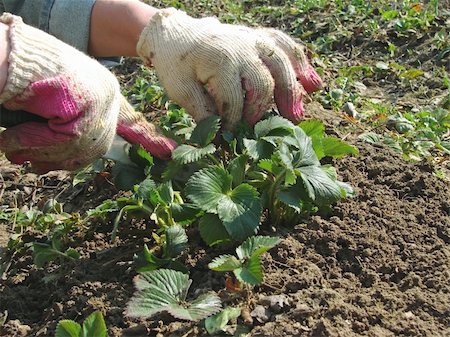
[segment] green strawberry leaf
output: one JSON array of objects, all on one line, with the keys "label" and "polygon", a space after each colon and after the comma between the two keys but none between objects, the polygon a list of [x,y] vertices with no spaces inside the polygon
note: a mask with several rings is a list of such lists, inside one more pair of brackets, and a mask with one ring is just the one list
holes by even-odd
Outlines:
[{"label": "green strawberry leaf", "polygon": [[217,213],[217,207],[220,201],[231,192],[232,176],[222,168],[218,167],[208,167],[197,172],[191,177],[186,185],[186,189],[185,190],[188,198],[202,210],[212,213]]},{"label": "green strawberry leaf", "polygon": [[258,255],[254,255],[245,263],[243,267],[236,269],[233,271],[237,279],[242,282],[248,284],[255,285],[260,284],[263,280],[263,273],[260,259]]},{"label": "green strawberry leaf", "polygon": [[231,241],[230,235],[228,233],[222,222],[216,214],[207,213],[199,220],[199,231],[202,238],[209,246],[213,246],[219,244],[225,243]]},{"label": "green strawberry leaf", "polygon": [[235,256],[231,255],[219,255],[221,256],[217,257],[211,262],[208,265],[209,268],[216,271],[232,271],[242,266],[242,264]]},{"label": "green strawberry leaf", "polygon": [[250,236],[255,234],[258,227],[259,227],[262,210],[261,202],[257,190],[249,184],[242,184],[218,200],[217,211],[219,217],[223,222],[223,224],[232,238],[236,240],[243,240]]},{"label": "green strawberry leaf", "polygon": [[179,225],[175,225],[173,226],[167,227],[165,234],[166,239],[165,243],[163,247],[163,258],[174,258],[178,256],[181,252],[187,248],[188,237],[185,232],[184,228]]},{"label": "green strawberry leaf", "polygon": [[294,124],[288,120],[280,116],[272,116],[268,118],[260,121],[255,125],[254,130],[256,139],[269,135],[273,135],[273,131],[277,131],[277,136],[281,136],[280,131],[285,131],[281,133],[288,135],[291,131],[291,130],[295,128]]},{"label": "green strawberry leaf", "polygon": [[71,320],[60,320],[57,325],[55,333],[55,337],[80,337],[81,335],[81,325]]},{"label": "green strawberry leaf", "polygon": [[318,120],[306,120],[308,121],[303,121],[297,125],[305,132],[305,134],[311,137],[315,136],[322,137],[324,134],[325,129],[322,121]]},{"label": "green strawberry leaf", "polygon": [[198,161],[206,155],[215,153],[216,148],[213,144],[209,144],[204,147],[199,148],[191,145],[184,144],[177,147],[172,153],[172,159],[182,164],[186,164]]},{"label": "green strawberry leaf", "polygon": [[135,279],[135,284],[137,291],[129,302],[126,310],[127,316],[132,317],[148,318],[157,313],[165,311],[177,318],[196,321],[207,317],[219,311],[221,307],[220,297],[213,293],[203,294],[191,302],[186,302],[186,295],[191,283],[187,275],[177,271],[166,269],[161,269],[153,271],[142,273]]},{"label": "green strawberry leaf", "polygon": [[196,126],[192,132],[190,139],[189,139],[191,143],[197,144],[203,147],[211,143],[215,137],[220,128],[220,116],[214,115],[206,118],[198,122]]},{"label": "green strawberry leaf", "polygon": [[239,259],[243,260],[249,258],[254,255],[260,255],[272,248],[279,243],[280,239],[278,237],[262,236],[253,236],[244,241],[236,250],[237,256],[238,254]]},{"label": "green strawberry leaf", "polygon": [[224,309],[219,313],[205,319],[205,327],[208,333],[212,335],[224,330],[227,326],[228,322],[239,317],[241,314],[241,309],[239,308],[228,307]]},{"label": "green strawberry leaf", "polygon": [[357,155],[359,152],[357,148],[339,139],[334,137],[329,136],[322,139],[322,145],[325,158],[326,157],[340,158],[348,154]]},{"label": "green strawberry leaf", "polygon": [[91,336],[100,337],[107,337],[107,329],[102,313],[98,311],[96,311],[87,317],[83,323],[83,327],[81,337],[93,337]]},{"label": "green strawberry leaf", "polygon": [[337,183],[331,179],[329,175],[319,166],[306,166],[299,169],[300,175],[304,183],[309,196],[313,200],[317,203],[330,203],[334,202],[338,200],[342,197],[341,189]]}]

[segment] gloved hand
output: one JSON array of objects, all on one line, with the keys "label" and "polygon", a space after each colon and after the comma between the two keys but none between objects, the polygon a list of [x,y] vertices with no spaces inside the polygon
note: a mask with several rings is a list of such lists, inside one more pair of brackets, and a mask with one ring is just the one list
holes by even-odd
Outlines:
[{"label": "gloved hand", "polygon": [[0,96],[0,103],[10,110],[23,110],[44,118],[48,122],[27,122],[7,129],[0,134],[0,148],[13,163],[21,164],[30,160],[35,171],[42,173],[56,169],[75,170],[102,156],[108,149],[115,134],[120,106],[120,90],[118,82],[110,72],[96,61],[46,33],[23,23],[21,18],[5,12],[0,18],[0,22],[9,26],[10,53],[7,82]]},{"label": "gloved hand", "polygon": [[242,117],[253,125],[271,105],[275,101],[281,114],[295,122],[299,121],[304,114],[303,99],[305,92],[312,92],[321,87],[322,81],[309,63],[304,48],[282,32],[272,29],[255,29],[242,26],[223,24],[214,18],[195,19],[182,12],[171,7],[160,11],[152,17],[149,23],[141,34],[137,47],[137,52],[147,65],[153,65],[161,81],[171,98],[186,109],[197,121],[213,114],[221,115],[225,127],[231,130]]},{"label": "gloved hand", "polygon": [[122,95],[116,78],[105,68],[96,61],[53,37],[22,22],[20,17],[5,13],[0,17],[0,21],[8,25],[11,48],[7,83],[0,97],[0,103],[10,110],[23,110],[43,118],[44,122],[40,121],[27,122],[8,128],[0,134],[0,148],[12,162],[19,164],[30,161],[35,171],[42,173],[57,169],[73,170],[86,165],[106,153],[112,142],[116,130],[129,141],[141,143],[150,153],[166,159],[175,146],[174,142],[156,134],[156,129],[131,107]]},{"label": "gloved hand", "polygon": [[153,155],[161,159],[169,159],[172,151],[178,145],[174,140],[164,137],[152,123],[148,122],[142,114],[135,111],[134,109],[122,95],[118,124],[117,127],[117,133],[130,143],[142,145],[145,149]]}]

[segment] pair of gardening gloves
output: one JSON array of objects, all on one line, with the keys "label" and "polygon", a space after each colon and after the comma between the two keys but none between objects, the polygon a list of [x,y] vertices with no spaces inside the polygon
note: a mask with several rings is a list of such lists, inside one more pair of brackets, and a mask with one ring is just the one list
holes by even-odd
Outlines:
[{"label": "pair of gardening gloves", "polygon": [[[27,122],[7,129],[0,134],[0,148],[12,162],[20,164],[29,161],[37,172],[42,173],[57,169],[75,170],[86,165],[106,153],[116,133],[131,143],[140,144],[154,156],[167,159],[176,145],[174,141],[161,135],[155,126],[134,110],[122,95],[116,78],[96,61],[53,37],[22,22],[20,17],[5,13],[0,18],[0,22],[8,24],[11,48],[7,83],[0,97],[0,103],[10,110],[24,110],[43,118],[45,122]],[[176,9],[170,8],[159,11],[153,16],[141,35],[137,46],[137,52],[148,66],[154,67],[170,98],[182,106],[198,121],[215,114],[221,115],[224,128],[231,130],[241,118],[252,124],[256,123],[275,101],[281,114],[296,123],[304,116],[303,97],[321,87],[321,80],[308,61],[303,47],[278,30],[268,29],[254,29],[242,26],[222,24],[214,18],[195,19]]]}]

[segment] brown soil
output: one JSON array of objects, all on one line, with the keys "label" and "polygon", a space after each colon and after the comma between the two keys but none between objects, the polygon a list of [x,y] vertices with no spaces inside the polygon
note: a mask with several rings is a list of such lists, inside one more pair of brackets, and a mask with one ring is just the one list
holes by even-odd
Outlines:
[{"label": "brown soil", "polygon": [[[428,164],[408,164],[389,149],[356,142],[361,154],[338,161],[339,175],[356,189],[357,197],[336,204],[331,215],[316,215],[292,228],[283,228],[277,233],[283,237],[282,243],[267,254],[264,259],[266,274],[264,284],[248,294],[226,294],[223,275],[208,270],[207,263],[219,252],[205,253],[205,247],[191,235],[192,246],[183,258],[191,270],[193,289],[205,288],[219,291],[229,302],[250,309],[255,317],[249,327],[251,336],[450,336],[450,190],[448,184],[434,176]],[[121,230],[119,239],[111,243],[109,237],[112,225],[97,223],[74,239],[73,244],[83,255],[79,261],[61,264],[53,263],[45,269],[35,269],[30,251],[23,251],[15,256],[7,274],[0,284],[0,312],[8,311],[6,322],[1,329],[0,336],[53,336],[56,324],[61,318],[81,321],[94,310],[101,310],[105,315],[110,336],[199,336],[205,334],[203,329],[192,323],[179,322],[163,315],[147,321],[132,321],[123,316],[124,308],[133,291],[132,279],[135,273],[132,263],[133,254],[141,249],[144,239],[149,234],[142,222],[136,222]],[[3,204],[15,203],[22,208],[58,193],[72,211],[86,209],[103,199],[118,193],[103,179],[82,188],[72,188],[63,173],[46,176],[19,173],[20,168],[9,165],[2,161]],[[337,123],[339,117],[312,104],[309,110],[314,116]],[[31,233],[24,241],[33,241],[37,238]]]},{"label": "brown soil", "polygon": [[[341,180],[351,183],[358,195],[334,205],[331,214],[318,214],[290,228],[279,228],[276,233],[283,241],[264,256],[265,282],[251,292],[231,293],[224,290],[225,275],[208,269],[207,264],[223,251],[206,249],[194,229],[189,233],[190,247],[180,260],[188,266],[193,283],[191,291],[215,290],[226,304],[242,307],[251,317],[241,317],[236,321],[247,328],[249,336],[354,337],[450,337],[450,184],[435,176],[433,166],[426,162],[414,164],[405,162],[402,157],[387,147],[358,142],[351,122],[314,102],[307,106],[308,116],[326,121],[328,133],[344,137],[359,148],[360,156],[335,161]],[[155,316],[153,320],[131,320],[124,316],[124,310],[134,291],[132,281],[136,273],[133,263],[133,255],[140,251],[149,237],[151,222],[131,220],[121,225],[119,236],[113,243],[110,239],[112,224],[109,220],[89,223],[79,229],[68,244],[81,253],[80,260],[49,263],[47,267],[38,270],[33,264],[31,242],[45,240],[40,232],[28,230],[21,236],[25,246],[11,254],[4,254],[0,265],[7,269],[0,281],[0,337],[53,337],[58,320],[69,319],[81,322],[95,310],[103,311],[110,337],[173,336],[184,337],[207,336],[200,324],[174,320],[166,315]],[[65,211],[84,213],[104,200],[120,194],[103,175],[93,180],[73,187],[70,175],[64,172],[55,172],[42,176],[29,173],[26,168],[15,166],[0,157],[0,210],[40,208],[51,197],[63,202]],[[427,105],[444,93],[441,82],[433,84],[433,71],[439,68],[450,71],[448,59],[437,60],[430,42],[435,31],[430,31],[428,35],[399,42],[402,47],[398,62],[423,69],[427,73],[412,89],[411,84],[380,77],[366,79],[367,90],[360,95],[408,106]],[[356,27],[348,39],[341,39],[330,47],[335,64],[355,65],[376,62],[386,50],[385,36],[380,36],[380,41],[363,38]],[[0,220],[0,258],[5,251],[14,223]],[[276,19],[262,13],[261,22],[268,26],[291,29],[289,16]],[[135,61],[129,61],[118,75],[124,85],[132,81],[137,67]],[[321,15],[316,21],[303,21],[318,35],[333,32],[333,27],[320,25]],[[337,76],[338,68],[330,66],[324,75],[327,80]],[[275,234],[264,227],[261,234]],[[147,111],[150,118],[155,114]],[[414,51],[412,56],[405,52]]]}]

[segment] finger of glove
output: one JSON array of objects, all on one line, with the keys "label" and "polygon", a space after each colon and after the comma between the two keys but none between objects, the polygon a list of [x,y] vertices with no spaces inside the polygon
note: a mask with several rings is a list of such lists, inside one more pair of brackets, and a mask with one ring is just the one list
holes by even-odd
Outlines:
[{"label": "finger of glove", "polygon": [[88,164],[88,158],[83,158],[82,152],[69,151],[72,147],[68,145],[72,138],[70,136],[54,132],[45,125],[47,124],[29,122],[7,129],[0,134],[0,151],[4,152],[9,160],[16,164],[22,164],[28,161],[31,162],[34,170],[39,173],[44,173],[51,170],[62,169],[73,170]]},{"label": "finger of glove", "polygon": [[253,125],[260,120],[265,111],[269,109],[272,103],[274,90],[274,81],[270,72],[261,60],[258,57],[258,59],[244,67],[242,74],[242,86],[245,92],[245,97],[243,109],[243,118],[251,125]]},{"label": "finger of glove", "polygon": [[304,115],[303,99],[304,93],[304,89],[298,81],[288,57],[281,49],[273,46],[264,44],[259,46],[261,51],[260,57],[268,68],[275,81],[274,97],[276,105],[283,116],[296,123],[302,119]]},{"label": "finger of glove", "polygon": [[182,76],[180,73],[178,77],[175,71],[169,79],[167,76],[160,76],[161,82],[166,89],[170,98],[185,109],[197,122],[211,115],[217,114],[217,111],[215,107],[214,102],[202,84],[195,79],[194,75],[190,76]]},{"label": "finger of glove", "polygon": [[230,67],[225,67],[224,69],[209,79],[207,89],[215,102],[218,113],[222,119],[222,126],[228,130],[232,130],[241,119],[244,105],[244,92],[241,83],[241,77],[237,71],[231,71]]},{"label": "finger of glove", "polygon": [[139,144],[145,148],[151,154],[161,159],[170,159],[172,151],[176,148],[177,143],[173,140],[163,136],[158,130],[155,125],[146,120],[142,113],[137,112],[131,105],[124,96],[121,95],[120,102],[120,107],[119,118],[117,128],[117,133],[127,140],[130,143],[135,144]]},{"label": "finger of glove", "polygon": [[[46,123],[28,122],[7,129],[0,134],[0,149],[6,152],[12,152],[20,150],[38,149],[40,148],[44,149],[48,147],[53,147],[57,144],[67,142],[73,139],[73,136],[53,131]],[[51,152],[47,155],[50,156]]]},{"label": "finger of glove", "polygon": [[306,91],[306,92],[311,93],[320,89],[323,84],[322,80],[310,63],[307,57],[305,47],[295,42],[292,38],[280,31],[275,29],[262,29],[263,34],[269,35],[275,42],[278,47],[283,50],[288,57],[300,82]]},{"label": "finger of glove", "polygon": [[172,151],[177,147],[177,143],[173,140],[164,136],[159,133],[154,125],[146,121],[143,117],[139,122],[131,124],[124,123],[119,120],[117,129],[117,133],[129,142],[129,143],[142,145],[149,153],[161,159],[170,159]]}]

